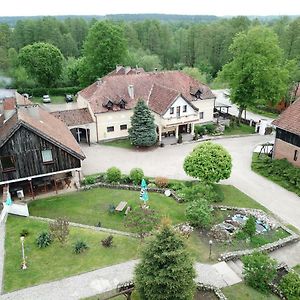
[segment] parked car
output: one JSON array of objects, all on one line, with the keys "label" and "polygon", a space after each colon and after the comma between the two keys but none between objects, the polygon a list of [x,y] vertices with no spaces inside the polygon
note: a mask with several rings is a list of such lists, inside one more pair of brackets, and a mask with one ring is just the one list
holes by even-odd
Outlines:
[{"label": "parked car", "polygon": [[70,94],[66,94],[65,97],[65,101],[68,102],[72,102],[73,100],[73,96]]},{"label": "parked car", "polygon": [[51,99],[49,95],[43,95],[43,103],[51,103]]}]

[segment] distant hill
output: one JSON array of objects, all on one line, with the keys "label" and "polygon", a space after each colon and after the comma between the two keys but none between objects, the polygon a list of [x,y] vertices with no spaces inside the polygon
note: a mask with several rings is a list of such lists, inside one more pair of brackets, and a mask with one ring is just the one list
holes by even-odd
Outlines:
[{"label": "distant hill", "polygon": [[[202,23],[206,23],[215,21],[219,19],[227,18],[231,18],[235,16],[225,16],[219,17],[212,15],[185,15],[163,14],[111,14],[107,15],[74,15],[52,16],[60,20],[63,20],[67,18],[82,18],[88,21],[95,19],[99,20],[106,19],[118,21],[143,21],[148,19],[169,22],[179,22]],[[13,28],[18,20],[31,19],[39,19],[45,16],[23,16],[1,17],[0,15],[0,23],[6,23]],[[283,16],[248,16],[248,18],[252,20],[256,18],[264,22],[279,18]],[[290,18],[295,18],[299,16],[287,16]]]}]

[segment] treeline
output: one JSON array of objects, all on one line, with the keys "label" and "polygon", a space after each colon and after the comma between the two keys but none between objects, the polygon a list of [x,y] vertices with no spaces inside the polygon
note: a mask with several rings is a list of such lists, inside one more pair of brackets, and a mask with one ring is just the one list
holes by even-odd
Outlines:
[{"label": "treeline", "polygon": [[[201,16],[211,22],[204,23],[182,22],[178,15],[180,22],[161,22],[157,20],[133,21],[121,21],[117,20],[112,22],[120,28],[122,37],[125,41],[126,53],[118,63],[123,64],[143,67],[147,72],[156,69],[172,69],[195,68],[202,80],[212,81],[225,64],[232,59],[229,49],[234,37],[241,31],[246,31],[259,24],[272,29],[278,36],[279,42],[286,58],[300,61],[300,18],[293,19],[286,17],[275,19],[262,25],[258,19],[251,20],[246,17],[236,17],[229,19],[219,19],[215,21],[208,16]],[[39,42],[49,43],[57,47],[61,52],[64,58],[61,77],[56,82],[56,86],[73,86],[88,83],[79,79],[78,67],[84,58],[84,45],[90,29],[97,21],[96,19],[71,18],[59,19],[52,17],[44,17],[42,18],[18,20],[13,30],[7,23],[0,24],[0,69],[3,73],[8,74],[15,78],[15,86],[33,86],[37,85],[18,61],[18,53],[24,46]],[[133,18],[139,15],[128,15]],[[98,76],[103,76],[100,71]],[[101,43],[101,36],[98,42]]]}]

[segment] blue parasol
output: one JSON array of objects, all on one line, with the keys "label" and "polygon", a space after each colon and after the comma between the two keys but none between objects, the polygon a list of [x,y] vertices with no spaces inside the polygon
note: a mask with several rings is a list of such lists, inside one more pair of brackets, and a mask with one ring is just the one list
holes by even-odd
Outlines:
[{"label": "blue parasol", "polygon": [[145,179],[142,179],[141,185],[140,200],[144,201],[145,204],[149,199],[149,198],[147,190],[147,185]]},{"label": "blue parasol", "polygon": [[7,192],[7,196],[5,204],[9,206],[12,205],[12,201],[10,193],[11,192]]}]

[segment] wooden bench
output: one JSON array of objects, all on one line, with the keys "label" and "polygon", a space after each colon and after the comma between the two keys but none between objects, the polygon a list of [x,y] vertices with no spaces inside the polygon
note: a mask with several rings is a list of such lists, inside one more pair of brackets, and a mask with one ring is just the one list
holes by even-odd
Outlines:
[{"label": "wooden bench", "polygon": [[126,215],[131,211],[131,207],[129,205],[126,209],[125,214]]},{"label": "wooden bench", "polygon": [[115,209],[115,211],[122,212],[127,205],[127,202],[125,201],[121,201]]}]

